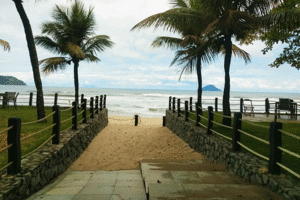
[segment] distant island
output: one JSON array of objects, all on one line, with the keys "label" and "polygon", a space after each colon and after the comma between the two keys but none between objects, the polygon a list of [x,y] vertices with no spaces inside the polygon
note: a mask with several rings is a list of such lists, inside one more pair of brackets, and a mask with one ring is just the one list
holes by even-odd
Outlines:
[{"label": "distant island", "polygon": [[213,85],[208,85],[204,87],[203,86],[202,91],[221,91],[221,90],[217,88]]},{"label": "distant island", "polygon": [[21,80],[18,79],[12,76],[4,76],[0,75],[0,85],[26,85],[26,83]]}]

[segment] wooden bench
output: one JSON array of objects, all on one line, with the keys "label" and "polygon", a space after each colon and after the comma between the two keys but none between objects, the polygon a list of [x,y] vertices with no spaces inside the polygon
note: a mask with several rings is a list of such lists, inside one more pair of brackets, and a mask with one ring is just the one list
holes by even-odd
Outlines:
[{"label": "wooden bench", "polygon": [[275,105],[275,110],[277,114],[278,118],[280,118],[280,111],[284,110],[285,111],[289,111],[290,116],[291,120],[293,118],[297,119],[297,103],[294,103],[292,99],[284,98],[279,98],[279,102],[276,102]]},{"label": "wooden bench", "polygon": [[[252,100],[248,99],[244,99],[243,101],[244,107],[244,116],[249,115],[249,116],[253,115],[254,118],[254,106],[253,108]],[[245,104],[245,100],[246,101],[250,102],[247,104]]]},{"label": "wooden bench", "polygon": [[3,95],[3,108],[8,107],[10,102],[14,103],[14,106],[16,110],[17,108],[17,98],[19,94],[20,93],[12,92],[5,92],[5,95]]}]

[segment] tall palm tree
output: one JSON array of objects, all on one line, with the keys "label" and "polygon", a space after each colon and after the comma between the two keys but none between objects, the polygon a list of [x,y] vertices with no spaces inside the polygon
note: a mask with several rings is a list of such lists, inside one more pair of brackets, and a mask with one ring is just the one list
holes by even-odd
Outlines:
[{"label": "tall palm tree", "polygon": [[74,74],[75,96],[75,100],[78,104],[79,81],[78,78],[78,72],[79,62],[83,60],[90,62],[96,62],[101,60],[95,56],[96,52],[102,52],[108,47],[112,47],[113,43],[107,35],[98,35],[94,36],[94,32],[96,23],[94,16],[92,7],[87,11],[84,10],[84,6],[80,1],[76,1],[70,8],[62,8],[58,6],[55,7],[52,15],[55,21],[42,23],[42,33],[51,36],[51,38],[47,36],[39,36],[35,37],[36,44],[39,45],[52,52],[61,55],[61,57],[53,57],[41,60],[39,65],[43,65],[42,71],[46,74],[49,74],[60,69],[63,70],[66,68],[66,64],[74,63]]},{"label": "tall palm tree", "polygon": [[5,41],[0,39],[0,46],[3,46],[4,50],[8,50],[9,51],[10,50],[10,46],[8,42]]},{"label": "tall palm tree", "polygon": [[18,12],[20,17],[23,24],[24,29],[26,37],[27,44],[29,52],[30,58],[33,74],[35,84],[37,92],[36,106],[37,108],[37,119],[41,119],[45,117],[44,102],[43,92],[42,83],[40,75],[38,60],[36,49],[34,41],[31,27],[30,23],[23,6],[22,4],[23,0],[12,0],[15,4],[17,11]]}]

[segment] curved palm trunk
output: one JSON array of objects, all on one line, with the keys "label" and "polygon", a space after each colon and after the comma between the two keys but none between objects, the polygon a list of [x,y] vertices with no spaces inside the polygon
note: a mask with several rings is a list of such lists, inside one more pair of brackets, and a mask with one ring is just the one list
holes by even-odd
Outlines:
[{"label": "curved palm trunk", "polygon": [[[230,67],[232,52],[232,46],[231,35],[225,35],[225,59],[224,63],[225,79],[224,89],[223,96],[223,115],[228,116],[232,115],[231,114],[230,107],[230,101],[229,103],[230,97],[230,74],[229,76]],[[230,126],[231,124],[231,118],[223,118],[222,124]]]},{"label": "curved palm trunk", "polygon": [[44,118],[45,116],[44,104],[43,91],[39,68],[38,59],[37,55],[34,41],[31,26],[28,18],[23,7],[22,2],[21,0],[13,0],[15,4],[17,10],[19,14],[22,21],[26,36],[27,44],[30,56],[31,63],[32,67],[34,80],[37,91],[37,97],[36,101],[37,109],[37,113],[38,119]]},{"label": "curved palm trunk", "polygon": [[197,57],[196,69],[197,71],[198,87],[198,92],[197,90],[198,95],[197,98],[197,102],[198,102],[200,107],[202,108],[202,81],[201,66],[201,57],[199,54]]},{"label": "curved palm trunk", "polygon": [[79,92],[79,84],[78,73],[79,61],[75,59],[74,62],[74,78],[75,94],[75,101],[77,104],[77,106],[79,101],[78,100],[79,94],[78,96]]}]

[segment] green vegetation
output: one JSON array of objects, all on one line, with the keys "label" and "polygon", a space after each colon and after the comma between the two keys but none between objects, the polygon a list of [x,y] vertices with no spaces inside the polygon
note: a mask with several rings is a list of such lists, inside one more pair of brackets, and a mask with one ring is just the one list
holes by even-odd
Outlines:
[{"label": "green vegetation", "polygon": [[[258,153],[264,156],[269,157],[269,145],[268,145],[246,135],[241,132],[241,143]],[[245,122],[242,122],[242,130],[252,135],[263,139],[269,141],[269,129],[255,126]],[[283,152],[282,155],[282,164],[286,166],[295,172],[300,173],[300,159]],[[292,137],[282,134],[282,147],[286,149],[295,153],[300,154],[299,141],[300,140],[296,140]],[[283,126],[282,130],[291,133],[295,135],[300,136],[300,132],[298,131],[300,128],[300,123],[290,122],[283,122]],[[213,124],[213,130],[226,136],[232,138],[232,129],[226,128],[216,124]],[[218,115],[214,115],[214,121],[219,122],[217,123],[222,123],[222,117]],[[261,125],[270,127],[270,122],[251,122],[253,123]],[[201,118],[200,124],[201,123],[207,127],[207,120]],[[207,118],[208,116],[207,111],[203,111],[203,116]],[[192,114],[190,118],[194,120],[196,116]],[[241,152],[248,152],[246,149],[242,148]],[[282,173],[290,173],[286,171],[282,169]],[[232,121],[231,128],[233,125],[233,119]],[[222,114],[221,111],[217,113]]]},{"label": "green vegetation", "polygon": [[[35,107],[19,106],[17,110],[12,108],[6,109],[0,109],[0,130],[6,129],[8,125],[8,119],[11,117],[18,117],[21,119],[21,123],[30,122],[35,120],[37,115]],[[45,142],[52,134],[52,128],[44,131],[22,141],[21,142],[21,151],[23,156],[31,152]],[[21,138],[25,137],[52,125],[53,123],[53,117],[51,116],[47,119],[47,123],[37,123],[25,125],[21,125]],[[5,152],[0,153],[0,169],[7,164],[7,151],[3,151]],[[61,108],[61,121],[68,119],[72,116],[72,110],[62,112],[65,108]],[[0,136],[0,149],[4,148],[7,144],[7,133],[2,133]],[[61,124],[61,131],[65,130],[72,125],[72,119],[66,122]],[[45,107],[46,116],[52,113],[52,108]],[[82,115],[78,115],[78,121],[82,120]],[[87,109],[87,119],[90,114],[89,109]],[[62,131],[61,134],[65,134]],[[79,110],[78,113],[82,111]]]},{"label": "green vegetation", "polygon": [[16,78],[12,76],[4,76],[0,75],[0,85],[26,85],[23,81]]}]

